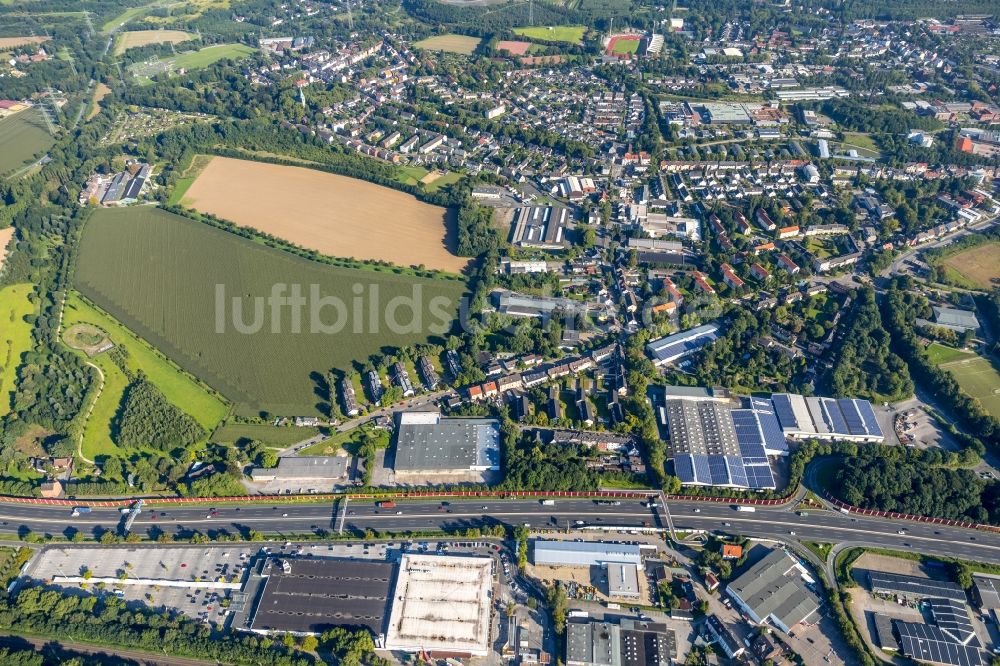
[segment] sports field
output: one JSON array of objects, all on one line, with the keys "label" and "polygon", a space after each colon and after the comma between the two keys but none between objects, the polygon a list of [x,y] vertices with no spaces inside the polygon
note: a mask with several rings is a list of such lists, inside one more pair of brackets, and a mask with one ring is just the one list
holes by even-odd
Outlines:
[{"label": "sports field", "polygon": [[447,52],[465,55],[469,55],[473,53],[481,41],[480,38],[454,34],[446,34],[425,39],[415,43],[414,47],[430,50]]},{"label": "sports field", "polygon": [[181,30],[167,30],[143,30],[122,32],[117,35],[115,43],[114,54],[119,54],[131,48],[162,43],[178,43],[186,41],[192,38],[191,34]]},{"label": "sports field", "polygon": [[521,56],[526,54],[532,45],[531,42],[508,40],[504,40],[497,43],[496,49],[499,53],[504,51],[512,55],[517,56]]},{"label": "sports field", "polygon": [[[95,210],[82,233],[74,286],[127,326],[233,402],[239,414],[257,415],[262,411],[288,416],[317,414],[323,405],[317,391],[329,369],[350,369],[353,362],[392,348],[438,338],[451,326],[466,284],[459,280],[417,278],[409,274],[332,266],[317,263],[152,207]],[[305,302],[297,309],[276,299],[299,289]],[[190,411],[185,401],[173,401]]]},{"label": "sports field", "polygon": [[[225,401],[179,369],[148,343],[123,326],[119,321],[81,299],[78,294],[71,292],[66,301],[63,324],[66,331],[79,324],[91,324],[106,332],[113,343],[125,347],[129,358],[128,367],[134,372],[141,370],[160,390],[169,401],[189,414],[210,433],[225,416],[229,408]],[[108,353],[104,352],[88,360],[101,368],[105,381],[104,388],[95,405],[85,428],[82,448],[85,456],[92,459],[97,455],[111,455],[121,451],[113,441],[112,424],[129,381],[121,369],[111,361]]]},{"label": "sports field", "polygon": [[48,134],[42,113],[34,108],[30,108],[0,120],[0,175],[5,174],[21,166],[37,154],[47,150],[54,142],[53,138]]},{"label": "sports field", "polygon": [[608,53],[614,55],[624,55],[637,53],[642,41],[641,37],[633,36],[623,36],[612,37],[607,49]]},{"label": "sports field", "polygon": [[985,410],[994,416],[1000,419],[1000,373],[997,369],[988,359],[975,355],[973,357],[941,364],[940,368],[948,370],[955,378],[963,390],[970,396],[979,400]]},{"label": "sports field", "polygon": [[944,260],[945,265],[959,274],[974,285],[986,289],[990,289],[1000,281],[1000,242],[988,242],[957,253]]},{"label": "sports field", "polygon": [[573,44],[580,44],[587,29],[585,26],[550,26],[546,27],[529,27],[515,28],[513,32],[521,36],[537,40],[551,42],[563,42]]},{"label": "sports field", "polygon": [[935,365],[939,365],[950,362],[975,357],[974,353],[961,350],[937,343],[932,343],[927,348],[927,358],[929,362]]},{"label": "sports field", "polygon": [[6,415],[10,411],[11,403],[16,386],[17,368],[20,364],[22,355],[32,349],[31,325],[24,319],[34,313],[35,307],[27,298],[33,287],[27,284],[19,284],[0,288],[0,416]]},{"label": "sports field", "polygon": [[408,194],[356,179],[300,167],[276,165],[214,156],[183,196],[183,205],[247,226],[330,256],[380,260],[403,266],[418,265],[459,274],[469,259],[454,255],[453,222],[447,218],[445,209],[424,203]]}]

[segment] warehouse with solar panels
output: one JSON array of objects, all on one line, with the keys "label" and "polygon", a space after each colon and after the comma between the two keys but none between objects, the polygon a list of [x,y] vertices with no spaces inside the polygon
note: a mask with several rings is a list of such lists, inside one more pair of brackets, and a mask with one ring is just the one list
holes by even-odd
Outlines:
[{"label": "warehouse with solar panels", "polygon": [[785,436],[797,439],[813,439],[864,442],[884,442],[884,435],[878,423],[871,402],[862,399],[805,397],[797,394],[775,394],[770,398]]},{"label": "warehouse with solar panels", "polygon": [[788,445],[772,410],[762,409],[752,402],[748,408],[735,409],[718,402],[667,399],[664,409],[675,465],[675,474],[685,485],[710,485],[763,490],[777,488],[768,455],[787,455]]},{"label": "warehouse with solar panels", "polygon": [[914,622],[881,615],[875,617],[879,645],[888,652],[897,650],[906,656],[918,661],[951,666],[982,666],[986,661],[980,642],[969,614],[965,591],[955,583],[884,572],[868,571],[871,593],[925,601],[933,623]]},{"label": "warehouse with solar panels", "polygon": [[696,390],[667,387],[663,404],[659,409],[661,423],[667,427],[677,476],[684,485],[718,486],[757,490],[776,489],[776,482],[768,458],[789,454],[789,439],[809,438],[866,442],[881,442],[884,438],[871,404],[867,400],[805,397],[793,394],[776,394],[770,397],[753,397],[731,400],[727,395],[717,396],[718,391]]}]

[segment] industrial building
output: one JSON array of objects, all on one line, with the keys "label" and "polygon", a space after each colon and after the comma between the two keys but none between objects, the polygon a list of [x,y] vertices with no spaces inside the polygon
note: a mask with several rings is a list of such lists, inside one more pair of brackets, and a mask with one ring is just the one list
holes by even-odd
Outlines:
[{"label": "industrial building", "polygon": [[788,447],[774,414],[751,400],[749,408],[734,409],[728,404],[711,399],[668,398],[660,409],[662,421],[668,426],[671,451],[674,458],[675,472],[682,484],[723,486],[756,489],[772,489],[777,486],[767,456],[787,454]]},{"label": "industrial building", "polygon": [[820,607],[820,599],[805,584],[814,583],[803,566],[783,550],[774,549],[734,580],[727,585],[727,593],[749,618],[757,624],[769,623],[788,634],[793,627],[814,617]]},{"label": "industrial building", "polygon": [[605,567],[608,584],[608,597],[638,600],[640,596],[640,591],[637,566],[630,563],[607,563]]},{"label": "industrial building", "polygon": [[398,417],[396,433],[395,458],[393,468],[397,473],[442,474],[456,474],[466,472],[479,472],[499,469],[500,446],[499,422],[494,419],[472,418],[443,418],[439,412],[401,412]]},{"label": "industrial building", "polygon": [[330,480],[346,482],[349,478],[349,458],[345,456],[286,456],[278,459],[278,466],[273,468],[259,467],[253,467],[249,475],[253,481],[264,482],[279,480]]},{"label": "industrial building", "polygon": [[647,344],[647,350],[657,366],[675,362],[693,353],[702,347],[716,340],[719,335],[719,326],[713,323],[700,326],[652,341]]},{"label": "industrial building", "polygon": [[534,565],[588,567],[593,566],[603,566],[609,563],[628,563],[640,568],[642,564],[641,550],[638,545],[618,544],[594,542],[554,541],[535,539],[534,543]]},{"label": "industrial building", "polygon": [[319,634],[333,627],[365,627],[372,632],[379,647],[384,644],[385,620],[390,604],[390,590],[394,577],[394,564],[380,560],[269,558],[260,563],[251,578],[263,579],[263,588],[249,621],[251,632],[266,633]]},{"label": "industrial building", "polygon": [[619,622],[601,621],[585,619],[575,619],[568,622],[566,628],[566,666],[670,666],[677,657],[676,635],[673,630],[662,624],[621,618]]},{"label": "industrial building", "polygon": [[513,210],[509,240],[512,245],[545,249],[563,249],[569,245],[566,235],[566,230],[573,217],[572,211],[564,207],[539,206],[517,208]]},{"label": "industrial building", "polygon": [[975,312],[961,309],[934,306],[932,309],[934,316],[934,324],[960,333],[970,330],[974,332],[979,330],[980,325],[976,316]]},{"label": "industrial building", "polygon": [[795,394],[775,394],[770,397],[777,417],[785,436],[798,439],[819,439],[864,442],[883,442],[884,437],[870,402],[862,399],[805,397]]},{"label": "industrial building", "polygon": [[911,599],[926,599],[933,598],[946,599],[959,603],[967,603],[966,592],[958,585],[949,581],[940,581],[931,579],[879,571],[869,571],[868,576],[871,592],[876,595],[895,596]]},{"label": "industrial building", "polygon": [[404,554],[401,558],[386,635],[385,649],[413,653],[444,654],[450,656],[486,656],[490,650],[490,637],[493,576],[491,558]]}]

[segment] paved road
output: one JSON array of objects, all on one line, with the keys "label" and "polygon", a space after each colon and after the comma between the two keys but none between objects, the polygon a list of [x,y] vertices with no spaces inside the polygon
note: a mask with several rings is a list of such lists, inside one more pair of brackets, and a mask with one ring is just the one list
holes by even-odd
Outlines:
[{"label": "paved road", "polygon": [[[991,562],[1000,563],[1000,534],[937,525],[852,516],[829,510],[810,510],[805,517],[783,507],[760,507],[753,513],[735,511],[732,505],[673,501],[668,505],[675,526],[678,531],[705,530],[801,541],[848,542]],[[533,529],[612,528],[667,527],[662,509],[650,508],[637,500],[622,500],[619,505],[599,504],[592,500],[556,500],[555,506],[544,506],[535,500],[470,500],[450,501],[443,510],[437,501],[400,502],[394,509],[377,509],[372,502],[350,501],[344,519],[346,531],[412,531],[471,527],[500,523],[516,526],[528,522]],[[339,507],[331,504],[293,505],[219,505],[217,515],[210,515],[210,507],[167,507],[144,510],[135,521],[132,530],[143,535],[158,529],[171,533],[228,531],[232,534],[252,530],[271,535],[303,533],[319,529],[333,531],[339,527]],[[123,517],[114,509],[94,509],[92,513],[73,518],[65,507],[0,504],[0,536],[27,531],[59,535],[76,529],[88,536],[119,527]]]}]

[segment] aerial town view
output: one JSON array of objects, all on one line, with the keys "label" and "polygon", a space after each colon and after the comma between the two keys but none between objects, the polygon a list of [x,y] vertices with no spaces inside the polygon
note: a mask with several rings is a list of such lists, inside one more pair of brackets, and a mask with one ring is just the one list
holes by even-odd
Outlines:
[{"label": "aerial town view", "polygon": [[993,0],[203,0],[0,0],[0,666],[882,666],[1000,666],[1000,2]]}]

